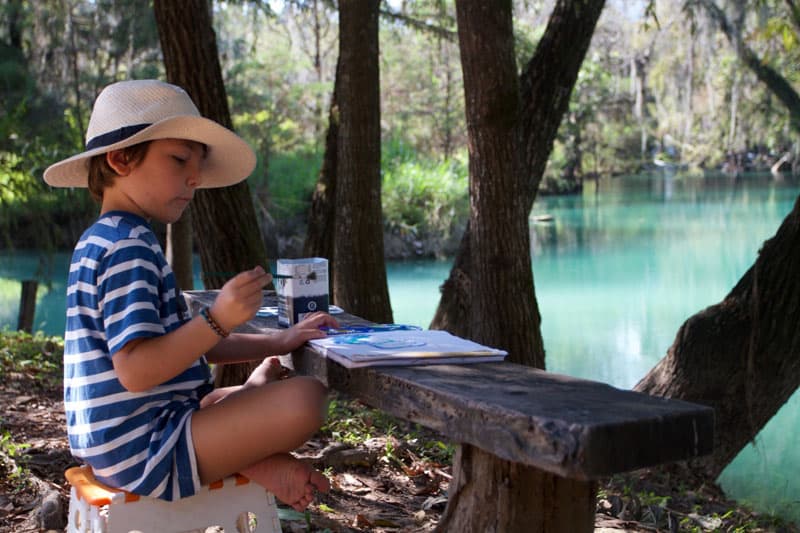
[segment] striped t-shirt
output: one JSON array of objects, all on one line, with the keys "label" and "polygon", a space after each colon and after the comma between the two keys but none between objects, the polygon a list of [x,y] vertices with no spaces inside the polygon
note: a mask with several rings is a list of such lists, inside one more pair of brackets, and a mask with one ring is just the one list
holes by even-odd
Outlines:
[{"label": "striped t-shirt", "polygon": [[64,361],[64,399],[70,447],[74,456],[90,465],[98,479],[109,485],[135,493],[170,500],[190,496],[200,487],[191,438],[191,414],[199,408],[199,401],[211,388],[210,370],[203,356],[174,379],[143,392],[129,392],[120,384],[112,362],[113,355],[134,339],[161,336],[179,327],[188,320],[182,295],[177,291],[174,277],[155,235],[145,219],[126,212],[114,211],[103,214],[82,236],[75,248],[69,272]]}]

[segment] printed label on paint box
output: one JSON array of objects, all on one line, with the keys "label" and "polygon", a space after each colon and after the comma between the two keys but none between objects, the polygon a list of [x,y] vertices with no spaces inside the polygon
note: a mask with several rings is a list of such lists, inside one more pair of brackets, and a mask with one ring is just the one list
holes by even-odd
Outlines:
[{"label": "printed label on paint box", "polygon": [[300,321],[309,314],[318,311],[328,312],[329,301],[328,262],[325,258],[307,258],[303,259],[278,259],[277,264],[277,274],[292,277],[275,279],[274,283],[278,297],[278,326],[288,327]]}]

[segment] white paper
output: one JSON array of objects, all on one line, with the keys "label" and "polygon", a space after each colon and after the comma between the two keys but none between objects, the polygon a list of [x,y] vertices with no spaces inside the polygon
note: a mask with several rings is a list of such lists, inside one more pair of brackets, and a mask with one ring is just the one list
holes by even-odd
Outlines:
[{"label": "white paper", "polygon": [[331,336],[308,341],[315,351],[349,368],[372,366],[449,364],[500,361],[504,359],[507,352],[482,345],[453,335],[445,331],[433,330],[421,330],[419,331],[393,331]]}]

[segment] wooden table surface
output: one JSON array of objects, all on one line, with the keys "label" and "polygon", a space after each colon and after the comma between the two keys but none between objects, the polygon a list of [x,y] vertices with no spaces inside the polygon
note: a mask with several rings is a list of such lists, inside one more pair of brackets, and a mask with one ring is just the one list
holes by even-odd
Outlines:
[{"label": "wooden table surface", "polygon": [[[681,401],[665,399],[616,388],[606,384],[553,373],[510,363],[385,367],[347,369],[307,347],[294,352],[291,357],[295,371],[316,377],[335,390],[348,394],[390,414],[432,428],[456,442],[474,445],[503,459],[528,465],[564,477],[588,480],[635,469],[704,455],[711,452],[713,440],[713,410],[708,407]],[[278,330],[276,317],[256,317],[240,330],[266,332]],[[217,291],[188,291],[194,312],[214,301]],[[351,314],[334,315],[342,324],[367,323]],[[275,293],[265,293],[265,305],[275,305]]]}]

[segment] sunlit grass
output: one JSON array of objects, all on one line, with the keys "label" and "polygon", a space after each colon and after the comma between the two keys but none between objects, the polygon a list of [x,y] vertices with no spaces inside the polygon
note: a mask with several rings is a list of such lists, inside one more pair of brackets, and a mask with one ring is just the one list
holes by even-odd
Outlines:
[{"label": "sunlit grass", "polygon": [[394,446],[391,437],[406,443],[414,449],[421,459],[442,464],[451,464],[456,446],[441,440],[431,432],[418,425],[395,418],[379,410],[371,408],[357,401],[333,393],[329,404],[327,422],[319,431],[324,435],[336,441],[355,447],[363,444],[368,440],[375,437],[387,437],[387,444],[384,453],[385,459],[396,461]]},{"label": "sunlit grass", "polygon": [[22,373],[36,377],[39,384],[46,388],[60,386],[62,378],[63,350],[63,340],[59,337],[47,336],[41,333],[31,334],[20,331],[0,330],[0,381],[7,381],[10,374],[15,373]]}]

